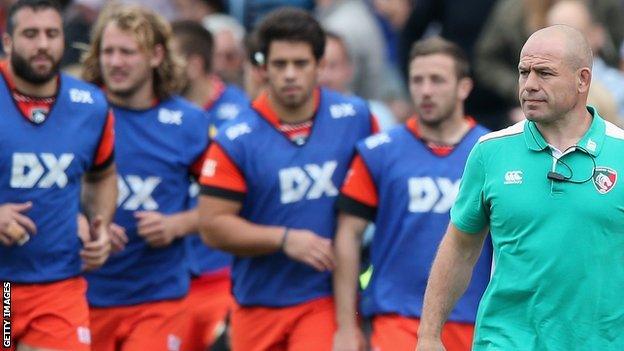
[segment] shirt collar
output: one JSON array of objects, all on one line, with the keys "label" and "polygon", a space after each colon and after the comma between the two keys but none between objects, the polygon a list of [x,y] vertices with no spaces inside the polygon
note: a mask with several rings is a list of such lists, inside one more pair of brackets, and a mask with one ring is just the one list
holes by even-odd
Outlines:
[{"label": "shirt collar", "polygon": [[[587,109],[592,116],[592,121],[589,128],[576,145],[584,150],[588,153],[595,157],[600,153],[605,137],[605,132],[606,128],[604,120],[599,115],[597,110],[592,106],[587,106]],[[544,139],[534,122],[530,121],[527,121],[524,126],[524,135],[526,144],[529,149],[535,151],[541,151],[549,147],[548,143]]]}]

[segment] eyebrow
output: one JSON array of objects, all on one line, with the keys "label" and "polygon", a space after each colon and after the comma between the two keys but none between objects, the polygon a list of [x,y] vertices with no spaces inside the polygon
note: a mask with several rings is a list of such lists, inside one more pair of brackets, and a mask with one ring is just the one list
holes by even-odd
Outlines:
[{"label": "eyebrow", "polygon": [[[531,68],[536,71],[556,71],[554,68],[547,65],[543,65],[537,64],[538,65],[533,65]],[[522,63],[518,65],[518,70],[525,69],[529,68],[527,66],[529,65],[523,64]]]}]

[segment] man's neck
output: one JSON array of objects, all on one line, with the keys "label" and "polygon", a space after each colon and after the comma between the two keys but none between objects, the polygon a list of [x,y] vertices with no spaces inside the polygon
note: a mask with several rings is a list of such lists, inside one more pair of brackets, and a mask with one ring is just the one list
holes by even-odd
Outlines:
[{"label": "man's neck", "polygon": [[152,88],[152,82],[148,83],[150,84],[145,84],[138,90],[134,94],[127,96],[123,96],[107,92],[107,97],[108,101],[114,105],[126,108],[137,110],[142,110],[151,108],[156,100],[156,96]]},{"label": "man's neck", "polygon": [[185,94],[185,98],[191,101],[197,105],[203,107],[211,101],[214,100],[214,94],[213,79],[211,75],[207,75],[199,79],[198,79],[190,84],[188,90]]},{"label": "man's neck", "polygon": [[439,125],[433,126],[428,125],[419,121],[419,128],[422,138],[428,141],[434,142],[438,144],[449,145],[454,145],[460,142],[463,137],[470,128],[470,123],[466,120],[463,109],[459,108],[453,112],[453,116],[442,121]]},{"label": "man's neck", "polygon": [[271,109],[275,112],[281,122],[288,123],[297,123],[302,122],[308,120],[312,117],[314,113],[316,108],[315,103],[316,91],[314,91],[304,103],[296,107],[288,107],[281,104],[269,93],[268,97]]},{"label": "man's neck", "polygon": [[593,120],[591,115],[587,110],[585,106],[582,106],[582,111],[579,107],[571,111],[564,117],[550,123],[536,122],[537,127],[547,143],[562,151],[566,150],[571,147],[577,144],[579,140],[583,137],[589,128]]},{"label": "man's neck", "polygon": [[47,82],[40,84],[34,84],[23,79],[15,74],[10,64],[8,66],[8,71],[12,80],[16,90],[25,95],[33,97],[50,97],[56,95],[58,86],[57,82],[58,78],[58,74]]}]

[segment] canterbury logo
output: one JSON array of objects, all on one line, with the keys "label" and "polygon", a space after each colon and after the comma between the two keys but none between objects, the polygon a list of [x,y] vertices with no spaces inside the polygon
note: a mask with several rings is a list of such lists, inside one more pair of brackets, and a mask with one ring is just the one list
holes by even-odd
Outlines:
[{"label": "canterbury logo", "polygon": [[523,172],[521,171],[515,170],[517,171],[509,171],[505,173],[504,180],[504,184],[522,184],[523,180]]}]

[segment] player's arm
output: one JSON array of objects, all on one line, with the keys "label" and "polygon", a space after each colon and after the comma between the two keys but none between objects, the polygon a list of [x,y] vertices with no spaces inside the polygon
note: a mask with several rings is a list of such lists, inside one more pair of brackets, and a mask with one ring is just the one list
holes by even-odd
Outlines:
[{"label": "player's arm", "polygon": [[111,250],[111,240],[109,232],[109,226],[111,222],[116,208],[117,192],[117,175],[115,163],[111,163],[106,168],[93,172],[86,173],[83,179],[81,199],[83,212],[88,221],[89,229],[89,233],[88,237],[80,237],[83,241],[83,248],[80,253],[83,263],[83,270],[92,270],[100,267],[107,259]]},{"label": "player's arm", "polygon": [[487,227],[477,234],[471,234],[461,231],[451,223],[440,245],[432,267],[425,294],[420,326],[418,333],[419,341],[418,350],[439,350],[441,345],[440,340],[442,328],[448,316],[458,300],[466,290],[471,278],[473,269],[480,255],[487,232]]},{"label": "player's arm", "polygon": [[112,112],[109,112],[100,141],[92,168],[83,176],[82,183],[81,203],[83,212],[89,223],[89,237],[81,237],[84,245],[80,254],[83,261],[83,269],[90,270],[97,268],[106,262],[111,249],[111,242],[108,227],[112,220],[116,208],[117,194],[117,173],[114,161],[114,118]]},{"label": "player's arm", "polygon": [[202,192],[199,198],[200,233],[203,240],[209,246],[240,256],[254,256],[274,253],[281,250],[290,257],[303,263],[307,264],[320,271],[333,269],[333,256],[331,240],[319,236],[308,230],[278,226],[262,225],[250,222],[239,215],[246,192],[246,184],[242,174],[217,143],[213,143],[209,149],[208,156],[203,168],[200,180],[202,187]]},{"label": "player's arm", "polygon": [[198,210],[195,208],[190,210],[179,212],[172,214],[165,214],[154,211],[138,211],[133,214],[137,220],[137,234],[141,237],[152,247],[165,247],[171,244],[176,239],[181,238],[192,233],[196,233],[199,229],[198,222]]},{"label": "player's arm", "polygon": [[364,336],[359,326],[357,315],[357,301],[358,279],[360,268],[360,256],[362,235],[368,223],[366,219],[342,212],[338,215],[338,226],[335,239],[334,248],[336,263],[333,275],[333,288],[336,307],[336,319],[339,327],[334,335],[333,350],[365,350],[366,345]]},{"label": "player's arm", "polygon": [[351,165],[337,202],[339,212],[336,235],[334,241],[334,249],[336,261],[336,265],[333,275],[334,298],[336,303],[336,317],[338,328],[334,336],[333,347],[334,351],[343,350],[365,350],[366,345],[365,338],[359,326],[357,315],[357,304],[358,276],[360,271],[361,249],[362,237],[368,223],[374,219],[375,209],[377,205],[377,192],[372,179],[361,157],[357,154]]}]

